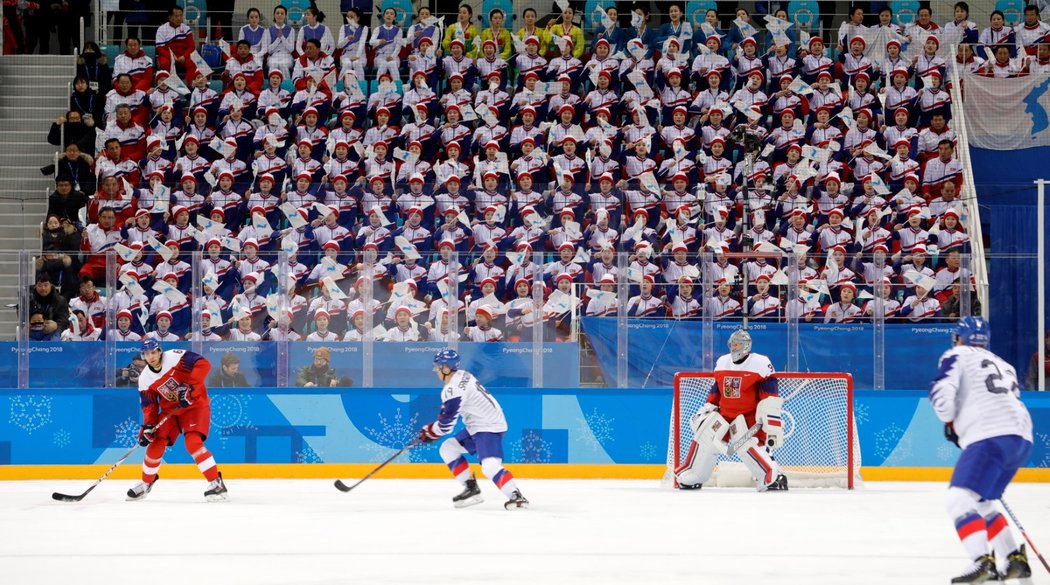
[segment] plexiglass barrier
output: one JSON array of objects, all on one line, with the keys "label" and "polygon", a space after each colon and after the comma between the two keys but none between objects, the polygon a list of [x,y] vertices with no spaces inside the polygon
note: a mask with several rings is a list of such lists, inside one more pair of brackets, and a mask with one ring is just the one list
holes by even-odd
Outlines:
[{"label": "plexiglass barrier", "polygon": [[[959,317],[988,313],[979,303],[967,253],[931,249],[908,252],[834,248],[828,253],[799,246],[786,250],[770,243],[753,244],[747,253],[652,242],[631,252],[563,246],[562,250],[463,250],[449,244],[436,252],[367,249],[347,253],[335,247],[295,246],[286,238],[261,252],[251,242],[235,251],[213,242],[204,252],[182,250],[177,246],[115,248],[104,255],[79,258],[75,274],[54,258],[24,252],[19,259],[18,329],[0,365],[0,383],[7,387],[44,387],[70,384],[104,387],[134,386],[144,364],[138,356],[142,336],[156,337],[165,348],[183,348],[203,354],[213,363],[209,383],[214,386],[337,387],[432,387],[438,383],[432,372],[432,355],[447,346],[459,350],[466,367],[490,385],[530,387],[670,387],[676,371],[712,369],[734,330],[747,328],[757,351],[769,355],[778,371],[849,371],[858,389],[917,389],[926,387]],[[993,345],[1027,380],[1039,342],[1034,336],[993,335]],[[1011,306],[1017,314],[1037,301],[1034,279],[1017,279]],[[989,274],[1023,273],[1035,257],[991,257]],[[1000,307],[1000,324],[990,315],[996,334],[1015,317]]]}]

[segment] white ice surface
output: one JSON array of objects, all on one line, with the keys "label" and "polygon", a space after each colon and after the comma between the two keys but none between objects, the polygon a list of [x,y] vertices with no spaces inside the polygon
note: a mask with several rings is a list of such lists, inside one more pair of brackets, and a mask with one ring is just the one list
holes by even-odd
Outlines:
[{"label": "white ice surface", "polygon": [[[502,510],[503,498],[486,479],[481,482],[487,502],[469,509],[453,510],[450,499],[460,488],[451,480],[371,480],[347,495],[336,491],[329,480],[229,480],[229,502],[207,504],[202,497],[205,481],[160,481],[145,502],[124,502],[123,494],[133,481],[108,480],[79,504],[51,501],[50,492],[80,493],[90,481],[0,482],[0,584],[103,584],[381,584],[627,584],[934,584],[945,583],[967,563],[944,508],[944,484],[868,482],[862,491],[827,489],[760,494],[748,489],[709,489],[677,493],[651,481],[519,480],[533,508],[516,514]],[[1006,496],[1037,545],[1050,550],[1050,484],[1014,484]],[[1037,583],[1050,583],[1034,555],[1030,555]]]}]

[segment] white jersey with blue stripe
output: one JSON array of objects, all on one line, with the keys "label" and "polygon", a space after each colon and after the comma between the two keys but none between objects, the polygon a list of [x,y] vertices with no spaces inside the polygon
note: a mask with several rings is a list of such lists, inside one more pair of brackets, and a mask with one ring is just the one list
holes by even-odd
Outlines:
[{"label": "white jersey with blue stripe", "polygon": [[472,374],[464,370],[457,370],[445,385],[442,392],[442,410],[437,422],[432,428],[442,435],[450,433],[454,428],[459,417],[462,417],[466,431],[472,435],[481,432],[501,433],[507,431],[507,423],[502,409],[496,400]]},{"label": "white jersey with blue stripe", "polygon": [[952,422],[961,447],[965,448],[969,445],[993,437],[1014,435],[1033,441],[1032,421],[1028,411],[1021,401],[1015,368],[985,348],[970,346],[956,346],[942,354],[937,376],[930,385],[929,397],[938,417],[945,423]]}]

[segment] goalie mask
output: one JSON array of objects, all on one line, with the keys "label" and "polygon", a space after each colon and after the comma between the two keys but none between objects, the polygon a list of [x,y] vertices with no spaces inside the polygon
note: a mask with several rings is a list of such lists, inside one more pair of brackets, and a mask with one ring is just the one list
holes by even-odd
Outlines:
[{"label": "goalie mask", "polygon": [[733,362],[738,363],[744,360],[751,352],[752,340],[749,334],[746,330],[740,329],[731,334],[728,344]]}]

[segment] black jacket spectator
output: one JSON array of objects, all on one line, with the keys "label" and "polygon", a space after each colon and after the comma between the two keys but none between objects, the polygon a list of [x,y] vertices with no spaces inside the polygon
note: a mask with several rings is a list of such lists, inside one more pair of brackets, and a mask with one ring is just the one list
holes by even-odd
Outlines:
[{"label": "black jacket spectator", "polygon": [[[49,196],[47,214],[57,216],[60,221],[65,220],[74,225],[79,225],[79,210],[87,206],[88,198],[84,193],[72,189],[71,180],[68,176],[60,174],[56,184],[56,190]],[[79,240],[73,247],[54,248],[64,250],[79,250]],[[47,241],[45,236],[44,249],[47,250]]]},{"label": "black jacket spectator", "polygon": [[[66,148],[64,156],[60,158],[55,169],[56,177],[66,177],[71,180],[73,189],[86,194],[94,194],[97,189],[97,179],[85,155],[71,146]],[[93,148],[86,152],[94,152]]]},{"label": "black jacket spectator", "polygon": [[112,74],[105,55],[94,42],[87,42],[78,61],[76,75],[85,77],[91,85],[97,82],[97,95],[104,96],[112,89]]},{"label": "black jacket spectator", "polygon": [[71,94],[69,108],[70,110],[79,112],[82,116],[91,115],[96,123],[100,124],[104,119],[105,95],[92,92],[89,87],[87,79],[79,76],[74,80],[74,90]]},{"label": "black jacket spectator", "polygon": [[72,143],[76,144],[81,152],[93,153],[96,134],[95,129],[83,123],[80,112],[71,109],[65,116],[59,116],[51,126],[47,139],[48,143],[64,148]]},{"label": "black jacket spectator", "polygon": [[60,294],[52,284],[50,277],[46,274],[38,274],[35,285],[30,288],[30,313],[38,311],[44,315],[45,321],[45,331],[48,333],[64,331],[69,325],[69,309],[67,299]]}]

